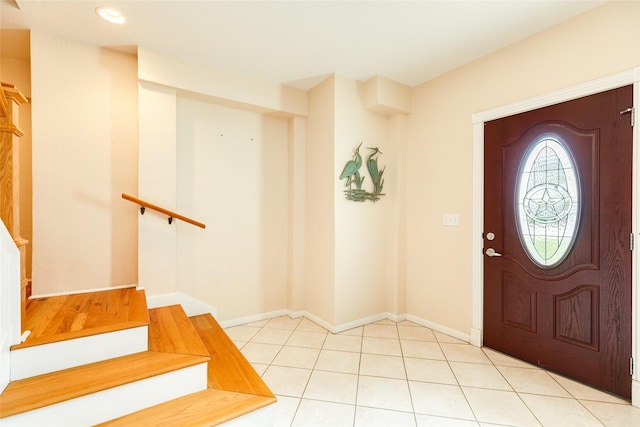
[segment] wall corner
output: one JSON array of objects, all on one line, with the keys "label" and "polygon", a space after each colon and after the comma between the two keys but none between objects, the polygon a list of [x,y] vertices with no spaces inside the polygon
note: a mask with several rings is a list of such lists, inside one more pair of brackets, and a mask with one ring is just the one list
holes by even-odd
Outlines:
[{"label": "wall corner", "polygon": [[411,88],[395,81],[381,76],[376,76],[364,82],[363,99],[363,103],[366,109],[384,115],[389,115],[398,113],[407,114],[411,114]]}]

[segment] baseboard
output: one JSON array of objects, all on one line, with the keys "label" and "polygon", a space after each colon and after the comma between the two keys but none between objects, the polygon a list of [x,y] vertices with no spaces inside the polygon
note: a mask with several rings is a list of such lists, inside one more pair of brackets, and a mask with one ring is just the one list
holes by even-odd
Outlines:
[{"label": "baseboard", "polygon": [[469,342],[473,345],[477,347],[482,347],[483,345],[483,331],[482,329],[472,328],[471,331],[470,338]]},{"label": "baseboard", "polygon": [[405,320],[406,315],[398,315],[387,312],[380,313],[337,325],[334,325],[325,321],[312,313],[305,311],[298,311],[294,312],[290,312],[289,316],[293,318],[301,317],[305,317],[335,334],[372,323],[387,319],[397,322]]},{"label": "baseboard", "polygon": [[[401,314],[396,314],[388,312],[382,312],[336,325],[330,323],[306,310],[293,311],[289,309],[283,309],[222,321],[217,318],[217,309],[201,301],[180,292],[151,296],[147,295],[148,308],[152,308],[176,304],[181,304],[188,316],[193,316],[210,313],[216,318],[223,329],[271,319],[277,317],[288,316],[292,318],[305,317],[322,327],[335,334],[372,323],[387,319],[396,322],[407,320],[461,340],[476,345],[472,340],[471,335],[407,313]],[[474,340],[478,339],[474,335]]]},{"label": "baseboard", "polygon": [[283,309],[265,313],[248,316],[243,317],[225,321],[218,321],[222,328],[227,328],[265,320],[269,320],[276,317],[281,317],[287,315],[292,318],[295,316],[291,316],[291,310]]},{"label": "baseboard", "polygon": [[410,314],[406,314],[406,320],[410,321],[429,328],[433,330],[453,337],[466,342],[471,343],[470,335],[462,332],[439,324]]},{"label": "baseboard", "polygon": [[176,293],[157,295],[147,295],[147,305],[149,309],[173,305],[181,305],[188,317],[206,314],[211,314],[215,319],[217,316],[217,308],[190,296],[180,292],[174,292]]},{"label": "baseboard", "polygon": [[632,380],[632,391],[631,389],[632,402],[631,402],[633,406],[640,408],[640,381],[636,380]]},{"label": "baseboard", "polygon": [[264,320],[268,320],[276,317],[287,316],[294,318],[304,317],[335,334],[355,328],[387,319],[396,322],[407,320],[436,331],[470,343],[471,339],[470,335],[461,332],[456,330],[421,318],[410,314],[396,314],[388,312],[384,312],[343,323],[338,325],[334,325],[313,314],[305,310],[293,311],[285,309],[275,311],[226,321],[220,323],[223,328],[227,328]]},{"label": "baseboard", "polygon": [[79,294],[105,291],[121,289],[134,288],[138,286],[135,284],[129,284],[125,285],[120,285],[116,286],[95,288],[87,289],[73,290],[53,293],[32,295],[29,299],[48,298],[52,297],[72,295]]}]

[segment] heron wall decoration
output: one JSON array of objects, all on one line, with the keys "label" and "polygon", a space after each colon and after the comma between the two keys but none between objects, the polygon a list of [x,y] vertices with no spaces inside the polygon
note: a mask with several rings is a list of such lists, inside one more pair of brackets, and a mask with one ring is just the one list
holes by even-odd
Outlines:
[{"label": "heron wall decoration", "polygon": [[[359,170],[362,164],[362,158],[359,152],[362,142],[355,149],[352,159],[346,163],[340,176],[341,180],[345,180],[345,195],[348,200],[363,202],[367,200],[376,201],[385,194],[382,193],[384,182],[383,176],[386,166],[381,169],[378,166],[378,155],[383,153],[376,147],[372,148],[368,147],[366,148],[372,151],[367,160],[367,168],[374,187],[372,192],[368,192],[361,188],[365,177],[360,175]],[[355,182],[355,188],[352,187]]]}]

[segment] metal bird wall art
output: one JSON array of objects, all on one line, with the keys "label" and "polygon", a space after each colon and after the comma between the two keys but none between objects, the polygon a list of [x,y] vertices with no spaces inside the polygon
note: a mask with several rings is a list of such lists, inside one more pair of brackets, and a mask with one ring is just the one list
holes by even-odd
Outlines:
[{"label": "metal bird wall art", "polygon": [[[359,170],[362,164],[362,158],[359,152],[362,142],[355,148],[352,159],[346,163],[340,176],[340,180],[345,180],[345,187],[349,187],[344,190],[345,196],[348,200],[363,202],[367,200],[376,201],[383,195],[382,191],[384,183],[383,176],[386,166],[380,170],[378,166],[378,155],[383,154],[377,147],[373,148],[368,147],[366,148],[372,151],[367,160],[367,168],[374,186],[373,192],[368,192],[361,188],[365,177],[360,175]],[[355,182],[355,188],[352,187]]]},{"label": "metal bird wall art", "polygon": [[364,177],[361,178],[359,172],[362,162],[362,158],[359,153],[359,149],[362,144],[361,142],[355,149],[354,152],[353,159],[348,161],[345,166],[340,176],[341,180],[346,178],[347,180],[345,186],[349,186],[351,190],[351,185],[355,178],[355,180],[357,189],[361,189],[362,182],[364,179]]},{"label": "metal bird wall art", "polygon": [[373,148],[367,148],[374,151],[370,154],[367,163],[367,167],[374,185],[374,190],[372,196],[374,197],[373,201],[378,200],[383,188],[384,182],[383,176],[386,166],[379,170],[378,165],[378,154],[383,154],[377,147]]}]

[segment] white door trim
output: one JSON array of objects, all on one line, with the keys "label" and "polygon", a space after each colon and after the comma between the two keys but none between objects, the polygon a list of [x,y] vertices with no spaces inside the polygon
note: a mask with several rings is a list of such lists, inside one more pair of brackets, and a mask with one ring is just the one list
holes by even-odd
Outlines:
[{"label": "white door trim", "polygon": [[[634,83],[634,106],[637,117],[640,110],[640,67],[634,69],[547,94],[500,107],[472,115],[473,133],[473,211],[471,260],[472,264],[472,326],[470,334],[472,344],[481,347],[483,342],[483,234],[484,190],[484,123],[493,120],[559,103],[624,86]],[[640,141],[640,120],[636,119],[633,138],[634,143],[633,152],[632,230],[635,236],[636,246],[632,260],[632,356],[635,361],[636,366],[640,366],[640,345],[639,278],[637,272],[638,260],[640,252],[640,238],[639,229],[640,221],[640,150],[637,145]],[[632,380],[632,404],[640,408],[640,368],[636,368]]]}]

